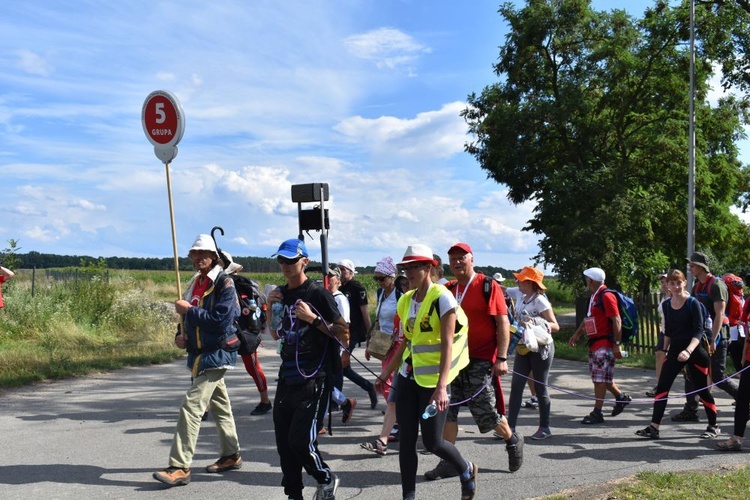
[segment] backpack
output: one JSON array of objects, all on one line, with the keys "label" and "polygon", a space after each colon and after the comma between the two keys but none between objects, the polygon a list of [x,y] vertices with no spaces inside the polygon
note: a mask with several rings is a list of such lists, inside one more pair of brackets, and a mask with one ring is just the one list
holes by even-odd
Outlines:
[{"label": "backpack", "polygon": [[258,282],[241,275],[231,274],[224,276],[233,279],[239,302],[241,314],[235,325],[240,342],[238,354],[252,354],[260,344],[260,336],[264,328],[266,317],[266,295],[262,292]]},{"label": "backpack", "polygon": [[[606,288],[602,293],[610,292],[616,295],[618,306],[618,310],[621,320],[621,343],[627,343],[632,342],[637,335],[639,327],[639,315],[637,307],[632,298],[623,294],[617,290]],[[599,300],[599,306],[604,310],[603,301]]]},{"label": "backpack", "polygon": [[[492,285],[494,279],[485,275],[483,280],[483,284],[482,288],[486,304],[489,304],[491,295]],[[506,303],[508,319],[511,326],[516,324],[513,301],[509,296],[504,294],[504,298]],[[457,285],[457,281],[452,281],[444,285],[452,292]]]},{"label": "backpack", "polygon": [[741,319],[744,305],[744,299],[743,295],[744,285],[743,281],[735,275],[731,274],[725,274],[722,278],[728,289],[728,300],[725,311],[725,314],[729,320],[729,325],[734,326],[738,325]]}]

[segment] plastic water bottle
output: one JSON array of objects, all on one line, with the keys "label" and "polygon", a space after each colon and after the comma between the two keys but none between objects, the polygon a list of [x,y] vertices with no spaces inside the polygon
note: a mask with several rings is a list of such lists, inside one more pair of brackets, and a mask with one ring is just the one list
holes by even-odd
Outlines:
[{"label": "plastic water bottle", "polygon": [[623,358],[627,358],[629,355],[628,351],[622,350],[621,351],[621,357]]},{"label": "plastic water bottle", "polygon": [[424,412],[422,416],[422,419],[426,420],[437,415],[438,411],[437,408],[436,401],[434,401],[426,407]]},{"label": "plastic water bottle", "polygon": [[270,327],[273,330],[279,330],[281,327],[283,315],[284,308],[284,304],[281,302],[273,302],[272,305]]}]

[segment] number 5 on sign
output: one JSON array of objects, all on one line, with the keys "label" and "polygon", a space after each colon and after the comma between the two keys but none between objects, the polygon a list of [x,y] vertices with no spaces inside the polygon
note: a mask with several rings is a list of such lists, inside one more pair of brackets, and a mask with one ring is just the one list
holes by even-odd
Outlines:
[{"label": "number 5 on sign", "polygon": [[[148,95],[143,105],[142,112],[142,125],[147,138],[154,147],[154,151],[157,157],[165,164],[173,248],[178,300],[182,298],[181,285],[179,273],[179,262],[176,239],[169,164],[177,156],[177,145],[180,141],[184,132],[184,114],[181,106],[175,95],[168,91],[158,90]],[[181,324],[181,332],[185,331]]]}]

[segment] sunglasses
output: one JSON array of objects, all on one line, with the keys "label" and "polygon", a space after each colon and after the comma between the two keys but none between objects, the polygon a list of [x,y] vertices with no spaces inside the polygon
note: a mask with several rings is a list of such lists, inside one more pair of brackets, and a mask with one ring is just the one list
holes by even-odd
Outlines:
[{"label": "sunglasses", "polygon": [[277,261],[279,264],[288,265],[293,265],[297,263],[302,257],[303,256],[299,256],[293,259],[286,258],[281,256],[277,256]]},{"label": "sunglasses", "polygon": [[378,282],[384,282],[384,281],[389,278],[386,276],[377,277],[379,276],[373,276],[373,279]]}]

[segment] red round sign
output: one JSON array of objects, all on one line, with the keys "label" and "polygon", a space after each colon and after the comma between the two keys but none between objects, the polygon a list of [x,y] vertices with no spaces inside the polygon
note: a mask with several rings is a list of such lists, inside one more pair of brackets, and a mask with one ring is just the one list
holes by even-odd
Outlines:
[{"label": "red round sign", "polygon": [[181,107],[175,96],[168,91],[155,91],[149,95],[144,103],[142,113],[142,121],[145,134],[151,143],[157,147],[175,146],[180,140],[184,131],[184,120]]}]

